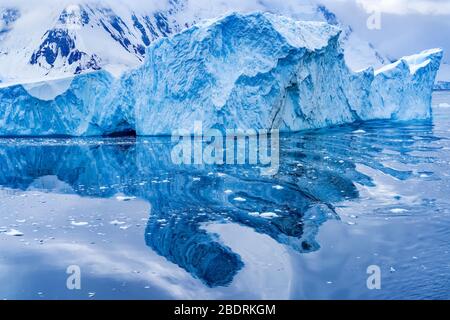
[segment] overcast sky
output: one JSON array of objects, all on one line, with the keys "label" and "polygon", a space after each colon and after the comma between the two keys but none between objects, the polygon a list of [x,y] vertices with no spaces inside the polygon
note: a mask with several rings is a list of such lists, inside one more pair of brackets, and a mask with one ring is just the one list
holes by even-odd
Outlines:
[{"label": "overcast sky", "polygon": [[[373,42],[380,51],[385,52],[393,58],[411,54],[425,49],[437,47],[443,48],[446,52],[446,62],[450,62],[450,0],[320,0],[335,12],[346,23],[352,26],[363,37]],[[381,12],[381,30],[368,30],[367,21],[375,9]]]}]

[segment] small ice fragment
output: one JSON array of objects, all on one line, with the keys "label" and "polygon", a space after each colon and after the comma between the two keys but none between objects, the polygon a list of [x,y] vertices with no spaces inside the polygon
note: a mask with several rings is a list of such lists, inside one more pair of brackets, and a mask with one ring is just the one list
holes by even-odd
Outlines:
[{"label": "small ice fragment", "polygon": [[391,273],[395,273],[396,271],[397,270],[393,267],[391,267],[390,270]]},{"label": "small ice fragment", "polygon": [[444,108],[450,108],[450,104],[448,103],[441,103],[440,102],[439,107]]},{"label": "small ice fragment", "polygon": [[354,134],[364,134],[367,132],[363,130],[357,130],[352,133]]},{"label": "small ice fragment", "polygon": [[123,225],[126,223],[121,221],[115,220],[114,220],[109,223],[112,225],[116,225],[114,226]]},{"label": "small ice fragment", "polygon": [[240,197],[238,197],[234,198],[235,201],[240,202],[244,202],[248,201],[244,198]]},{"label": "small ice fragment", "polygon": [[16,220],[17,223],[24,223],[27,221],[24,219],[20,219],[22,220]]},{"label": "small ice fragment", "polygon": [[406,209],[399,208],[395,208],[389,211],[394,214],[400,214],[408,212],[408,210]]},{"label": "small ice fragment", "polygon": [[195,177],[194,176],[193,181],[196,182],[201,181],[201,178]]},{"label": "small ice fragment", "polygon": [[119,196],[118,196],[117,195],[116,200],[123,202],[131,201],[136,199],[136,197]]},{"label": "small ice fragment", "polygon": [[354,226],[357,224],[355,222],[349,221],[346,223],[350,226]]},{"label": "small ice fragment", "polygon": [[275,185],[274,187],[273,185],[273,189],[279,190],[283,190],[285,188],[279,185]]},{"label": "small ice fragment", "polygon": [[90,224],[87,222],[80,222],[72,221],[71,224],[73,226],[81,227],[82,226],[86,226]]},{"label": "small ice fragment", "polygon": [[5,233],[6,235],[11,236],[19,237],[24,236],[24,233],[21,232],[15,229],[11,229],[11,230]]},{"label": "small ice fragment", "polygon": [[234,192],[231,190],[227,190],[223,192],[226,194],[231,194]]},{"label": "small ice fragment", "polygon": [[271,219],[279,217],[276,213],[272,212],[265,212],[261,214],[260,217],[267,219]]},{"label": "small ice fragment", "polygon": [[127,230],[132,226],[128,225],[125,225],[127,226],[121,226],[120,229],[123,230]]},{"label": "small ice fragment", "polygon": [[93,298],[96,294],[97,293],[88,293],[89,298]]},{"label": "small ice fragment", "polygon": [[250,212],[249,215],[255,217],[259,217],[260,215],[260,213],[258,212]]}]

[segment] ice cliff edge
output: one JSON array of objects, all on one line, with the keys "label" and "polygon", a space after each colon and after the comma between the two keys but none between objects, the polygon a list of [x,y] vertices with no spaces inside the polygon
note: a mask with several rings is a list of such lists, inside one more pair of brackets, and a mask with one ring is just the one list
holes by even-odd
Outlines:
[{"label": "ice cliff edge", "polygon": [[117,78],[104,71],[76,76],[69,82],[65,79],[36,84],[3,85],[0,89],[0,136],[27,136],[63,135],[76,136],[103,135],[134,130],[139,135],[166,135],[180,129],[193,130],[194,121],[202,121],[205,128],[214,127],[249,129],[279,129],[283,131],[295,131],[374,119],[410,120],[431,118],[431,94],[443,53],[440,49],[425,51],[420,54],[404,58],[379,70],[368,69],[355,74],[345,64],[343,53],[339,45],[339,29],[326,23],[297,21],[266,13],[253,13],[245,15],[235,13],[197,25],[171,37],[158,40],[150,45],[146,60],[141,67]]}]

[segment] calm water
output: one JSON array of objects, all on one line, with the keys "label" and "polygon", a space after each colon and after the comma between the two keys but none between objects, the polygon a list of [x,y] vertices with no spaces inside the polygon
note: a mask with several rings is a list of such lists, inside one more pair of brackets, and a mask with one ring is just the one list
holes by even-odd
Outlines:
[{"label": "calm water", "polygon": [[[247,166],[175,166],[170,157],[172,145],[167,138],[67,139],[0,139],[0,299],[324,299],[418,299],[425,298],[450,299],[450,93],[436,93],[434,101],[434,121],[409,123],[373,122],[366,124],[283,136],[281,146],[281,166],[279,174],[272,178],[261,176],[259,168]],[[80,266],[82,273],[82,290],[69,291],[66,286],[66,268],[72,265]],[[373,291],[367,289],[367,267],[378,264],[382,271],[382,289]]]}]

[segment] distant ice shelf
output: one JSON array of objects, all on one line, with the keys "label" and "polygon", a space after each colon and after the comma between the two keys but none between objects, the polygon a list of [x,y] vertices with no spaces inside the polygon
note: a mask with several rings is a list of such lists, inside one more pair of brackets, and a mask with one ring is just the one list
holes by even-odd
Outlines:
[{"label": "distant ice shelf", "polygon": [[436,90],[443,91],[450,90],[450,64],[446,63],[442,63],[441,67],[437,76],[435,87],[434,89]]},{"label": "distant ice shelf", "polygon": [[284,131],[296,131],[375,119],[409,120],[430,118],[432,91],[443,53],[440,49],[429,50],[400,60],[379,70],[369,69],[354,74],[346,65],[339,43],[340,29],[327,23],[295,21],[285,17],[258,12],[249,14],[234,13],[213,20],[209,20],[170,37],[160,39],[151,44],[142,66],[117,78],[104,70],[67,78],[32,84],[3,85],[0,89],[0,136],[47,136],[56,135],[79,136],[105,135],[134,131],[139,135],[167,135],[179,129],[193,131],[195,121],[202,121],[204,128],[277,129]]}]

